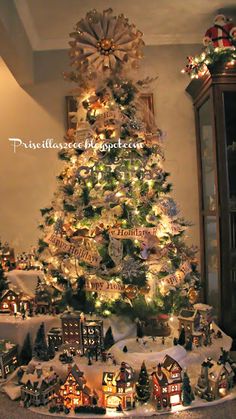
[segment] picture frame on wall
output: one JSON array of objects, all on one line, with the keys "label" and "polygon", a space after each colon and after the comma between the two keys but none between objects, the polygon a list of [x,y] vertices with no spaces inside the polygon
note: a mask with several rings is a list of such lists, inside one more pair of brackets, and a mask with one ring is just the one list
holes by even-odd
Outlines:
[{"label": "picture frame on wall", "polygon": [[[67,129],[74,128],[75,130],[76,126],[76,109],[77,111],[76,97],[71,95],[67,95],[66,98],[66,107],[67,125]],[[146,115],[148,126],[149,124],[149,118],[154,115],[154,106],[153,93],[144,93],[142,94],[141,95],[141,100],[143,101],[144,107],[144,112],[146,108],[145,116]]]}]

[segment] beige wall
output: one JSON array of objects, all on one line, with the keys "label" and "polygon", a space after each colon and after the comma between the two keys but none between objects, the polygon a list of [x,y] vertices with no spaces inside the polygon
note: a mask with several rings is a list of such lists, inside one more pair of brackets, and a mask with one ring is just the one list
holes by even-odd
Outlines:
[{"label": "beige wall", "polygon": [[[37,227],[40,219],[39,208],[49,205],[53,194],[56,188],[56,179],[60,166],[56,152],[52,150],[26,150],[20,149],[14,154],[8,140],[10,136],[24,139],[41,140],[47,138],[54,138],[58,141],[62,140],[65,128],[65,95],[69,93],[72,86],[63,80],[61,74],[68,64],[67,51],[48,51],[35,53],[35,82],[23,90],[17,83],[3,61],[0,62],[0,179],[0,195],[1,199],[0,214],[0,236],[11,243],[17,251],[28,250],[31,245],[35,245],[39,234]],[[153,88],[156,115],[158,124],[168,135],[165,141],[166,161],[166,169],[171,172],[171,179],[174,189],[173,196],[178,201],[182,215],[195,224],[189,231],[189,242],[199,245],[198,220],[198,199],[194,124],[191,100],[185,93],[185,88],[188,83],[188,78],[179,72],[188,54],[199,49],[195,46],[166,46],[164,47],[147,47],[145,51],[145,59],[142,71],[143,75],[159,76],[158,80],[154,83]]]}]

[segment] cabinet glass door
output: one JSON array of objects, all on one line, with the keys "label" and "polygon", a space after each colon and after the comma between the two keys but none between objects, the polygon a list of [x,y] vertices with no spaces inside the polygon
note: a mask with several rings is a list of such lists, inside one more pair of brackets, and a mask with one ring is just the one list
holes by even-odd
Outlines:
[{"label": "cabinet glass door", "polygon": [[225,91],[223,95],[224,103],[225,131],[226,139],[225,137],[227,152],[227,168],[228,188],[229,216],[230,240],[230,255],[229,278],[227,282],[227,301],[226,320],[228,325],[236,335],[236,91]]},{"label": "cabinet glass door", "polygon": [[201,164],[202,192],[202,206],[201,210],[203,227],[204,263],[204,272],[206,284],[206,291],[207,303],[214,306],[216,313],[219,309],[219,296],[220,292],[219,287],[218,260],[218,221],[217,214],[216,191],[216,183],[215,154],[213,138],[213,128],[211,114],[211,107],[210,98],[208,98],[201,106],[198,110],[200,142]]}]

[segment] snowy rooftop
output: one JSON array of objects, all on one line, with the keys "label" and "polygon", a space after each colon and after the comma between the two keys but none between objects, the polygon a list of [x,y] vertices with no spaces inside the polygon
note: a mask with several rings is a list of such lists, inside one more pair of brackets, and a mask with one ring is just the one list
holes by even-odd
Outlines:
[{"label": "snowy rooftop", "polygon": [[62,320],[63,319],[68,319],[72,318],[79,319],[81,318],[81,314],[83,314],[79,311],[68,311],[70,310],[66,311],[61,315]]},{"label": "snowy rooftop", "polygon": [[195,317],[197,313],[197,310],[182,309],[179,314],[178,319],[189,320],[194,320]]},{"label": "snowy rooftop", "polygon": [[0,342],[0,354],[5,353],[14,348],[15,346],[16,348],[16,345],[7,340],[5,340],[1,339]]},{"label": "snowy rooftop", "polygon": [[50,384],[51,381],[55,380],[57,376],[54,370],[51,368],[41,367],[43,366],[39,365],[37,366],[36,366],[33,372],[26,370],[23,375],[21,379],[21,383],[26,386],[29,382],[29,386],[30,385],[36,389],[40,389],[42,385],[43,382]]},{"label": "snowy rooftop", "polygon": [[202,303],[196,303],[195,305],[194,303],[194,308],[195,310],[204,311],[208,311],[212,310],[212,306]]}]

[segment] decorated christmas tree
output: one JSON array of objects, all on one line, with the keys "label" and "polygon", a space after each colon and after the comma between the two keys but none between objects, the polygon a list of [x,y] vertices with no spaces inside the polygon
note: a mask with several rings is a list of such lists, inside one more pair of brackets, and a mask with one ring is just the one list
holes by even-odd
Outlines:
[{"label": "decorated christmas tree", "polygon": [[149,376],[144,362],[143,361],[140,371],[138,381],[136,384],[136,389],[137,399],[141,402],[146,402],[149,400],[150,396],[150,388]]},{"label": "decorated christmas tree", "polygon": [[43,234],[39,242],[39,249],[48,281],[61,287],[65,299],[69,297],[70,305],[79,305],[84,312],[96,312],[104,316],[114,313],[144,319],[160,311],[168,313],[190,304],[198,293],[199,283],[194,249],[186,247],[183,236],[188,224],[179,216],[177,206],[170,195],[171,185],[168,181],[168,174],[163,167],[162,133],[156,126],[153,115],[144,104],[141,93],[148,89],[151,79],[139,80],[136,70],[144,44],[141,33],[122,15],[115,17],[109,9],[101,13],[93,10],[77,23],[71,35],[70,50],[71,63],[75,70],[64,76],[78,85],[72,92],[77,101],[77,111],[73,116],[76,120],[76,128],[67,130],[65,148],[59,152],[59,158],[66,163],[58,177],[58,189],[50,206],[41,210],[43,218],[40,228]]}]

